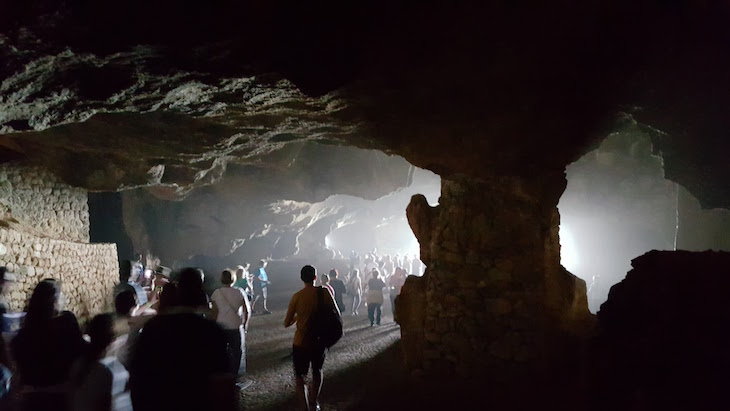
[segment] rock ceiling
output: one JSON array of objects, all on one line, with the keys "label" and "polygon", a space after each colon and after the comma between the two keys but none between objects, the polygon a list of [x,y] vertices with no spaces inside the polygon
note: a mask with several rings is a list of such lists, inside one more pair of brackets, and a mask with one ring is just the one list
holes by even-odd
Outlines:
[{"label": "rock ceiling", "polygon": [[200,7],[167,0],[115,2],[10,0],[0,4],[0,159],[42,164],[72,184],[95,190],[112,190],[150,184],[164,187],[157,194],[174,199],[218,179],[229,163],[256,165],[288,144],[313,140],[382,150],[443,175],[464,174],[478,177],[498,173],[526,175],[562,169],[600,141],[613,128],[618,113],[627,113],[655,131],[654,146],[664,157],[668,177],[688,187],[708,207],[730,207],[727,119],[730,73],[728,6],[692,1],[586,1],[522,2],[492,1],[469,5],[429,5],[379,1],[358,3],[326,1],[314,5],[301,2],[221,2]]}]

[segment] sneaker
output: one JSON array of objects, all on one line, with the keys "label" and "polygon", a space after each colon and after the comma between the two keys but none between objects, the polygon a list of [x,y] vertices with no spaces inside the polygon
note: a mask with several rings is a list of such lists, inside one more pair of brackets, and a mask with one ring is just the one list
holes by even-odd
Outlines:
[{"label": "sneaker", "polygon": [[264,309],[263,314],[271,314],[272,312],[268,310],[265,310]]}]

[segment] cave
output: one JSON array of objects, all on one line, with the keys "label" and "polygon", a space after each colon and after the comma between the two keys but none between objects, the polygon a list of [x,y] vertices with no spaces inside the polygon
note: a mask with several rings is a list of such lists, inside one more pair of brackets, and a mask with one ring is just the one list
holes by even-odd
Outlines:
[{"label": "cave", "polygon": [[[11,310],[22,311],[35,284],[46,276],[62,280],[69,310],[84,319],[110,309],[112,288],[123,278],[125,262],[137,251],[168,267],[198,266],[206,270],[205,286],[212,291],[221,269],[267,258],[277,281],[274,311],[281,310],[300,284],[295,274],[304,263],[347,272],[349,252],[378,248],[383,253],[417,255],[425,268],[409,277],[395,305],[397,317],[353,370],[340,369],[332,384],[339,409],[444,407],[528,409],[549,404],[552,409],[713,409],[728,405],[717,388],[726,383],[728,311],[722,304],[728,273],[730,209],[727,102],[730,93],[729,4],[709,1],[579,1],[447,4],[253,1],[179,4],[168,0],[115,2],[9,0],[0,3],[0,262],[19,278],[5,297]],[[400,395],[368,397],[351,392],[358,378],[394,384]],[[288,400],[258,400],[243,392],[240,409],[286,409]],[[279,363],[258,384],[285,397],[287,387],[267,377],[282,372]],[[264,349],[251,357],[253,370],[276,361],[278,352]],[[283,335],[269,331],[257,337],[262,345]]]}]

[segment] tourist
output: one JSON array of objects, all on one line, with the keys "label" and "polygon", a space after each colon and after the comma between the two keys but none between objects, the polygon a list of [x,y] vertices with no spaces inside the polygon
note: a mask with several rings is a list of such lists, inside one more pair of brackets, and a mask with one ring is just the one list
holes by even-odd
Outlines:
[{"label": "tourist", "polygon": [[250,264],[245,262],[245,265],[241,265],[237,266],[236,273],[236,277],[237,279],[233,286],[242,290],[250,303],[252,300],[252,296],[253,292],[252,287],[252,282],[249,281],[249,272]]},{"label": "tourist", "polygon": [[229,373],[229,363],[225,334],[219,325],[205,318],[201,309],[207,302],[204,293],[201,299],[202,285],[201,269],[185,268],[179,274],[177,307],[166,314],[156,316],[148,322],[139,338],[131,361],[130,376],[131,395],[134,411],[163,411],[234,410],[236,406],[236,396],[235,377]]},{"label": "tourist", "polygon": [[333,297],[334,298],[335,293],[333,288],[330,284],[330,278],[328,274],[322,274],[321,278],[320,283],[322,287],[327,289]]},{"label": "tourist", "polygon": [[141,262],[142,258],[140,253],[135,254],[135,260],[131,263],[130,275],[127,282],[130,287],[134,290],[137,295],[137,301],[138,305],[145,305],[148,301],[148,296],[141,284],[143,280],[144,271],[144,267]]},{"label": "tourist", "polygon": [[23,325],[11,343],[11,352],[20,376],[21,394],[21,410],[67,410],[67,378],[72,364],[81,354],[85,345],[76,317],[68,311],[61,312],[61,299],[60,283],[52,279],[47,279],[40,282],[35,288],[28,303],[27,312]]},{"label": "tourist", "polygon": [[394,272],[394,268],[395,266],[392,260],[390,255],[387,254],[384,256],[382,269],[384,278],[389,278]]},{"label": "tourist", "polygon": [[390,293],[390,297],[392,312],[395,317],[395,300],[396,296],[400,294],[401,289],[405,282],[407,275],[404,269],[400,267],[396,267],[393,276],[389,279]]},{"label": "tourist", "polygon": [[252,305],[252,309],[255,309],[256,302],[260,299],[263,301],[263,314],[271,314],[267,307],[268,289],[270,283],[265,269],[267,265],[267,261],[262,259],[259,263],[259,267],[254,275],[253,281],[254,299]]},{"label": "tourist", "polygon": [[349,282],[349,289],[348,293],[353,296],[352,311],[352,316],[357,316],[359,308],[361,304],[362,294],[362,283],[359,270],[355,269],[352,273]]},{"label": "tourist", "polygon": [[330,279],[330,285],[334,295],[335,301],[341,313],[345,312],[346,308],[343,299],[345,293],[346,295],[346,287],[343,281],[337,278],[339,274],[337,269],[332,268],[329,273]]},{"label": "tourist", "polygon": [[112,389],[114,376],[110,370],[104,365],[100,361],[105,355],[107,349],[114,339],[114,322],[111,314],[101,314],[93,318],[89,324],[88,334],[91,340],[87,347],[85,355],[81,356],[72,366],[70,374],[70,394],[71,410],[76,411],[110,411],[112,407]]},{"label": "tourist", "polygon": [[[322,383],[322,368],[325,358],[326,348],[318,343],[312,335],[312,318],[319,304],[324,303],[328,310],[336,307],[333,299],[329,293],[319,293],[319,288],[313,285],[316,278],[316,269],[310,265],[306,265],[301,270],[300,277],[304,285],[303,289],[294,294],[290,301],[283,326],[288,327],[296,323],[296,330],[294,335],[292,357],[294,368],[296,393],[303,410],[315,411],[320,409],[318,399]],[[305,379],[308,374],[310,363],[312,368],[312,377],[308,390],[305,385]],[[317,301],[322,296],[326,297],[321,301]]]},{"label": "tourist", "polygon": [[360,257],[356,251],[352,249],[350,256],[350,272],[352,272],[356,269],[360,269]]},{"label": "tourist", "polygon": [[367,295],[368,317],[370,321],[370,325],[372,326],[375,324],[380,325],[381,321],[381,308],[384,300],[383,289],[386,285],[379,277],[379,271],[375,268],[372,272],[372,277],[368,282],[367,288],[368,290]]},{"label": "tourist", "polygon": [[220,280],[223,286],[213,292],[211,299],[216,320],[223,329],[227,342],[227,347],[230,360],[230,372],[235,375],[239,375],[239,370],[243,369],[242,373],[245,373],[245,334],[248,330],[249,316],[251,309],[247,298],[242,290],[232,287],[236,277],[230,270],[223,270]]},{"label": "tourist", "polygon": [[411,264],[411,272],[407,272],[406,274],[412,274],[417,276],[421,276],[422,272],[421,273],[422,267],[422,263],[418,256],[419,255],[414,254]]}]

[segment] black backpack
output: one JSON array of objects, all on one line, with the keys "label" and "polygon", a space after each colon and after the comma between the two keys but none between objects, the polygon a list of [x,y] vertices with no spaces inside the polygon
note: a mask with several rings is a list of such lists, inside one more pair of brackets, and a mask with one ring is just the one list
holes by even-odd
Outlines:
[{"label": "black backpack", "polygon": [[317,287],[317,305],[315,309],[315,313],[313,319],[313,337],[318,344],[328,349],[338,342],[343,335],[343,321],[335,303],[332,308],[327,306],[322,301],[326,296],[322,294],[330,292],[323,287]]}]

